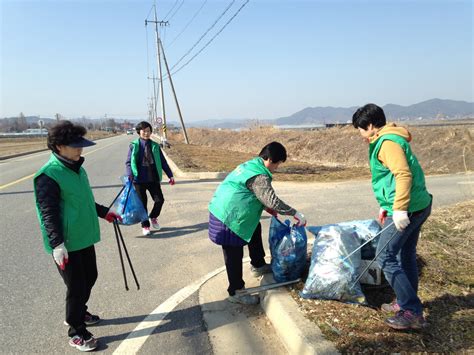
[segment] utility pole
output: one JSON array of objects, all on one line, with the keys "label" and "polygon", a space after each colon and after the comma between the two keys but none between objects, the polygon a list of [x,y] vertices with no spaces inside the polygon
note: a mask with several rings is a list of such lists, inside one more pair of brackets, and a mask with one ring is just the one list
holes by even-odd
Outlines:
[{"label": "utility pole", "polygon": [[151,99],[151,122],[155,124],[158,124],[157,117],[158,119],[157,106],[157,96],[156,87],[155,83],[157,78],[155,77],[154,72],[152,78],[148,77],[149,80],[153,80],[153,96]]},{"label": "utility pole", "polygon": [[166,146],[167,139],[166,132],[167,128],[166,127],[166,115],[164,98],[163,85],[163,80],[161,62],[161,52],[159,43],[160,41],[158,29],[158,25],[163,26],[168,26],[170,22],[166,21],[158,21],[156,11],[156,3],[154,6],[154,21],[145,20],[145,26],[150,22],[155,24],[156,49],[157,53],[157,63],[159,76],[160,92],[160,97],[162,118],[163,146]]},{"label": "utility pole", "polygon": [[[189,144],[189,142],[182,115],[180,107],[177,98],[173,82],[172,81],[171,74],[167,62],[163,46],[161,40],[159,36],[158,25],[163,26],[168,26],[170,22],[166,21],[158,21],[157,18],[156,7],[156,3],[154,6],[154,21],[145,20],[145,26],[149,22],[155,24],[156,49],[157,55],[158,76],[159,84],[160,100],[161,104],[162,122],[162,130],[163,134],[162,141],[164,147],[167,146],[167,136],[166,115],[164,98],[163,81],[163,76],[161,64],[161,54],[163,57],[174,98],[179,116],[186,144]],[[156,92],[155,85],[155,78],[153,78],[154,89],[155,103],[155,117],[157,118],[156,108],[157,104]]]},{"label": "utility pole", "polygon": [[163,53],[163,57],[168,76],[176,105],[180,120],[183,131],[183,134],[185,139],[185,143],[189,145],[189,142],[182,115],[179,104],[177,98],[174,86],[169,68],[164,51],[161,40],[159,40],[159,43],[161,47]]}]

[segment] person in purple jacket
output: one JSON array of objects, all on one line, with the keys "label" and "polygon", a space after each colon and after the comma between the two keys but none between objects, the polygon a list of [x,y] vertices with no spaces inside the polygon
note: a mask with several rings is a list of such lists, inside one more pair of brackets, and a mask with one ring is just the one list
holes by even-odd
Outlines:
[{"label": "person in purple jacket", "polygon": [[164,170],[169,179],[169,184],[174,185],[175,181],[171,170],[162,152],[159,144],[151,140],[152,127],[150,123],[143,121],[137,124],[136,128],[139,138],[131,142],[126,163],[126,171],[129,179],[133,181],[134,186],[147,212],[147,191],[149,192],[154,202],[153,208],[149,214],[149,220],[142,221],[142,234],[146,236],[151,235],[150,226],[155,230],[159,230],[160,226],[157,219],[161,212],[164,202],[164,198],[161,187],[162,171]]}]

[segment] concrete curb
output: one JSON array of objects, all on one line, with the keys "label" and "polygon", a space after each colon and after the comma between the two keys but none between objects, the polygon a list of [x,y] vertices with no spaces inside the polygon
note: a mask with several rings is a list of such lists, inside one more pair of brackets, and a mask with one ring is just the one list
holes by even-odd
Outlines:
[{"label": "concrete curb", "polygon": [[[263,292],[261,296],[261,306],[275,329],[280,339],[285,345],[290,354],[338,354],[338,352],[333,344],[329,341],[325,339],[320,329],[313,323],[304,317],[298,309],[297,304],[286,289],[279,288]],[[262,280],[262,285],[275,282],[271,274],[266,274]]]}]

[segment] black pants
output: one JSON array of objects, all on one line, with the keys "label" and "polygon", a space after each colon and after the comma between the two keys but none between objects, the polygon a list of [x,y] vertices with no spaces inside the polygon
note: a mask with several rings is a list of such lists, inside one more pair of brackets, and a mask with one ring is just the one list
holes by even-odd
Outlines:
[{"label": "black pants", "polygon": [[56,265],[60,274],[62,277],[67,288],[66,299],[66,321],[69,325],[68,335],[71,337],[78,335],[84,336],[87,340],[91,335],[87,330],[84,322],[85,314],[87,310],[87,303],[89,299],[93,285],[94,285],[98,275],[97,270],[95,249],[93,245],[84,249],[78,251],[68,252],[68,262],[66,265],[65,270],[61,270],[57,264]]},{"label": "black pants", "polygon": [[[229,284],[228,291],[229,295],[234,295],[236,290],[241,289],[246,285],[242,278],[242,270],[243,246],[229,246],[223,245],[222,247]],[[261,226],[260,222],[253,234],[248,246],[251,263],[254,267],[260,267],[265,265],[265,253],[262,242]]]},{"label": "black pants", "polygon": [[[149,214],[149,218],[156,218],[160,215],[162,207],[164,203],[164,197],[161,188],[161,184],[158,182],[154,182],[150,183],[133,184],[145,208],[148,213],[147,204],[147,196],[146,191],[148,190],[154,202],[153,208]],[[147,220],[142,222],[142,227],[150,227],[150,222]]]}]

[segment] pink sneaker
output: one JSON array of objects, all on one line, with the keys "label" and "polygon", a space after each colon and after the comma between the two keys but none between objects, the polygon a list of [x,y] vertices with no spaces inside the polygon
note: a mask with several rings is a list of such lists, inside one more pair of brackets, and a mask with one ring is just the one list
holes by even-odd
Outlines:
[{"label": "pink sneaker", "polygon": [[421,329],[427,326],[427,323],[422,314],[421,315],[417,315],[407,310],[401,310],[396,313],[396,315],[385,320],[385,323],[392,328],[399,330],[417,329],[415,330]]},{"label": "pink sneaker", "polygon": [[158,231],[161,228],[158,222],[157,218],[151,218],[150,221],[151,225],[153,229]]},{"label": "pink sneaker", "polygon": [[79,350],[84,352],[91,351],[97,348],[98,344],[98,340],[93,337],[91,337],[87,340],[83,339],[85,338],[79,335],[76,335],[69,340],[69,345]]},{"label": "pink sneaker", "polygon": [[143,235],[145,236],[149,236],[151,234],[150,227],[143,227],[142,230]]}]

